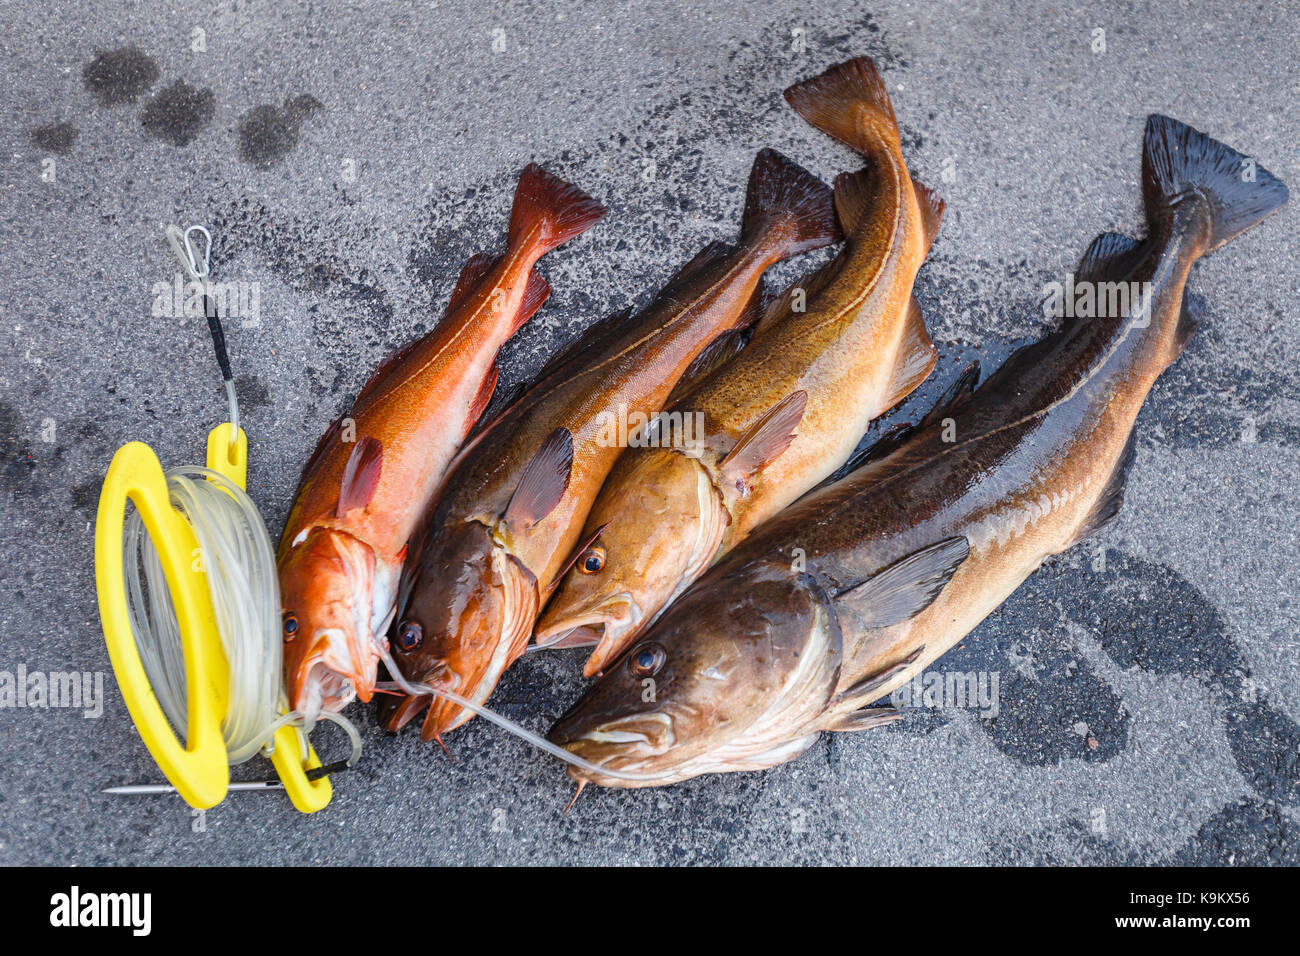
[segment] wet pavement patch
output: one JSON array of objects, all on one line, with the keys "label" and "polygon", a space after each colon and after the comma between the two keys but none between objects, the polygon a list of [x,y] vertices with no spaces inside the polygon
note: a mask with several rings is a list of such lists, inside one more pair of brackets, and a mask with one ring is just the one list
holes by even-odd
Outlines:
[{"label": "wet pavement patch", "polygon": [[180,79],[162,90],[146,105],[140,116],[142,126],[150,136],[176,146],[186,146],[212,121],[215,114],[215,97],[210,89],[192,87]]},{"label": "wet pavement patch", "polygon": [[64,122],[57,122],[42,126],[34,130],[32,134],[32,143],[41,149],[62,156],[70,153],[78,135],[78,129],[70,123]]},{"label": "wet pavement patch", "polygon": [[100,52],[83,67],[82,77],[85,88],[97,98],[101,105],[110,106],[133,102],[158,80],[160,72],[156,61],[135,47],[126,47],[106,52]]},{"label": "wet pavement patch", "polygon": [[287,100],[281,109],[271,105],[259,105],[243,115],[238,128],[239,159],[257,168],[267,169],[281,162],[297,146],[303,122],[322,107],[322,103],[310,95],[301,95]]}]

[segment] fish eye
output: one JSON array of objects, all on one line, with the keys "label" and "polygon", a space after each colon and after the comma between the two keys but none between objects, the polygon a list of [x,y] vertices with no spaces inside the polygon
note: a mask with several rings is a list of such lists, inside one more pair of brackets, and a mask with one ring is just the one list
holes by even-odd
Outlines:
[{"label": "fish eye", "polygon": [[650,677],[656,674],[662,667],[666,660],[666,653],[662,647],[653,643],[646,643],[635,649],[629,657],[629,667],[634,674],[639,677]]},{"label": "fish eye", "polygon": [[295,639],[299,628],[299,622],[296,616],[291,612],[285,612],[282,616],[282,628],[283,636],[286,641],[291,641]]},{"label": "fish eye", "polygon": [[405,651],[411,651],[419,647],[423,639],[422,627],[418,622],[407,620],[402,623],[398,631],[397,642],[399,649]]},{"label": "fish eye", "polygon": [[594,574],[599,572],[604,568],[606,557],[605,549],[599,545],[594,545],[585,551],[578,562],[579,568],[584,574]]}]

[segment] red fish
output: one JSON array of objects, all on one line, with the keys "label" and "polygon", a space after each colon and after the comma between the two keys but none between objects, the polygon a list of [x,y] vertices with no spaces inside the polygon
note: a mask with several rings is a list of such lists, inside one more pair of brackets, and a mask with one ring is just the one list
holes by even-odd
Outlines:
[{"label": "red fish", "polygon": [[501,257],[476,256],[466,264],[439,325],[385,361],[360,393],[351,412],[331,425],[304,470],[278,551],[283,623],[285,679],[293,708],[308,714],[341,709],[356,696],[370,700],[387,623],[391,617],[408,540],[430,507],[450,462],[492,395],[498,373],[495,360],[501,346],[542,304],[551,290],[533,266],[546,253],[583,232],[604,214],[603,206],[578,189],[531,163],[521,175],[511,214],[507,249]]}]

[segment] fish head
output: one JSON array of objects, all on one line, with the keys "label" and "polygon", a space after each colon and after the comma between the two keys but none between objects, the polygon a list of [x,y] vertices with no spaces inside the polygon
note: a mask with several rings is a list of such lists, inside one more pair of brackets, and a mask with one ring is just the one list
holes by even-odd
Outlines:
[{"label": "fish head", "polygon": [[379,657],[371,627],[375,580],[375,556],[371,548],[348,533],[315,526],[282,556],[278,568],[282,613],[282,631],[285,679],[291,707],[304,713],[338,712],[358,695],[367,702],[373,693]]},{"label": "fish head", "polygon": [[570,766],[572,778],[618,788],[672,783],[707,772],[756,768],[789,759],[809,744],[810,729],[833,689],[839,666],[839,631],[822,592],[788,568],[770,566],[753,573],[712,579],[685,592],[603,675],[551,729],[548,739],[601,768],[648,778],[640,782]]},{"label": "fish head", "polygon": [[[471,520],[440,528],[433,542],[408,571],[390,647],[396,666],[406,680],[448,690],[482,703],[486,699],[509,664],[523,653],[537,613],[537,579],[496,540],[489,527]],[[473,714],[453,702],[423,694],[386,702],[380,719],[389,730],[397,731],[428,706],[421,733],[424,740],[441,739],[442,734],[472,718]]]},{"label": "fish head", "polygon": [[581,628],[598,640],[583,670],[588,678],[604,671],[669,602],[710,564],[720,545],[727,521],[720,496],[698,460],[670,450],[658,449],[635,455],[634,464],[605,487],[588,521],[589,534],[601,529],[593,540],[584,535],[583,543],[536,628],[535,639],[541,646],[574,638]]}]

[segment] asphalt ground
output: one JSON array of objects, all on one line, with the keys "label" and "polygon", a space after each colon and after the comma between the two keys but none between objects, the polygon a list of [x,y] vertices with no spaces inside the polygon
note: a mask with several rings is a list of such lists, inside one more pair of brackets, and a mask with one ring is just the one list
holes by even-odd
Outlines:
[{"label": "asphalt ground", "polygon": [[[454,760],[409,731],[393,738],[355,706],[368,751],[323,812],[303,817],[281,795],[240,793],[199,817],[175,797],[107,797],[102,787],[160,779],[117,692],[99,626],[91,557],[99,486],[115,448],[133,438],[150,443],[168,465],[202,461],[204,436],[225,412],[203,320],[154,316],[155,287],[178,273],[162,227],[200,222],[214,231],[213,276],[257,289],[258,310],[227,327],[251,448],[249,489],[278,535],[303,460],[383,356],[435,322],[462,261],[501,244],[514,180],[535,159],[605,201],[608,218],[542,264],[554,296],[503,354],[502,393],[600,315],[644,300],[706,242],[735,235],[748,168],[758,148],[774,146],[827,179],[856,160],[785,107],[780,90],[849,56],[872,55],[887,77],[912,172],[944,195],[949,213],[916,291],[941,357],[933,378],[888,421],[916,417],[972,357],[989,367],[1052,325],[1039,308],[1046,283],[1063,280],[1094,235],[1111,229],[1140,235],[1140,136],[1147,113],[1168,113],[1245,152],[1293,185],[1300,183],[1299,16],[1290,2],[856,3],[536,3],[17,3],[5,0],[0,35],[0,130],[6,154],[0,198],[0,603],[0,673],[79,671],[103,675],[103,711],[0,706],[0,863],[1292,863],[1300,862],[1300,613],[1295,582],[1300,436],[1295,210],[1291,207],[1197,266],[1189,286],[1209,308],[1203,329],[1146,402],[1123,513],[1098,538],[1049,562],[938,666],[943,673],[998,674],[997,715],[974,708],[919,708],[890,728],[824,740],[788,766],[640,791],[588,790],[566,816],[572,788],[558,763],[479,720],[449,738]],[[506,714],[542,730],[582,691],[581,652],[531,655],[510,671],[492,701]],[[244,778],[270,775],[260,759],[235,771]],[[802,272],[815,257],[777,269],[777,280]]]}]

